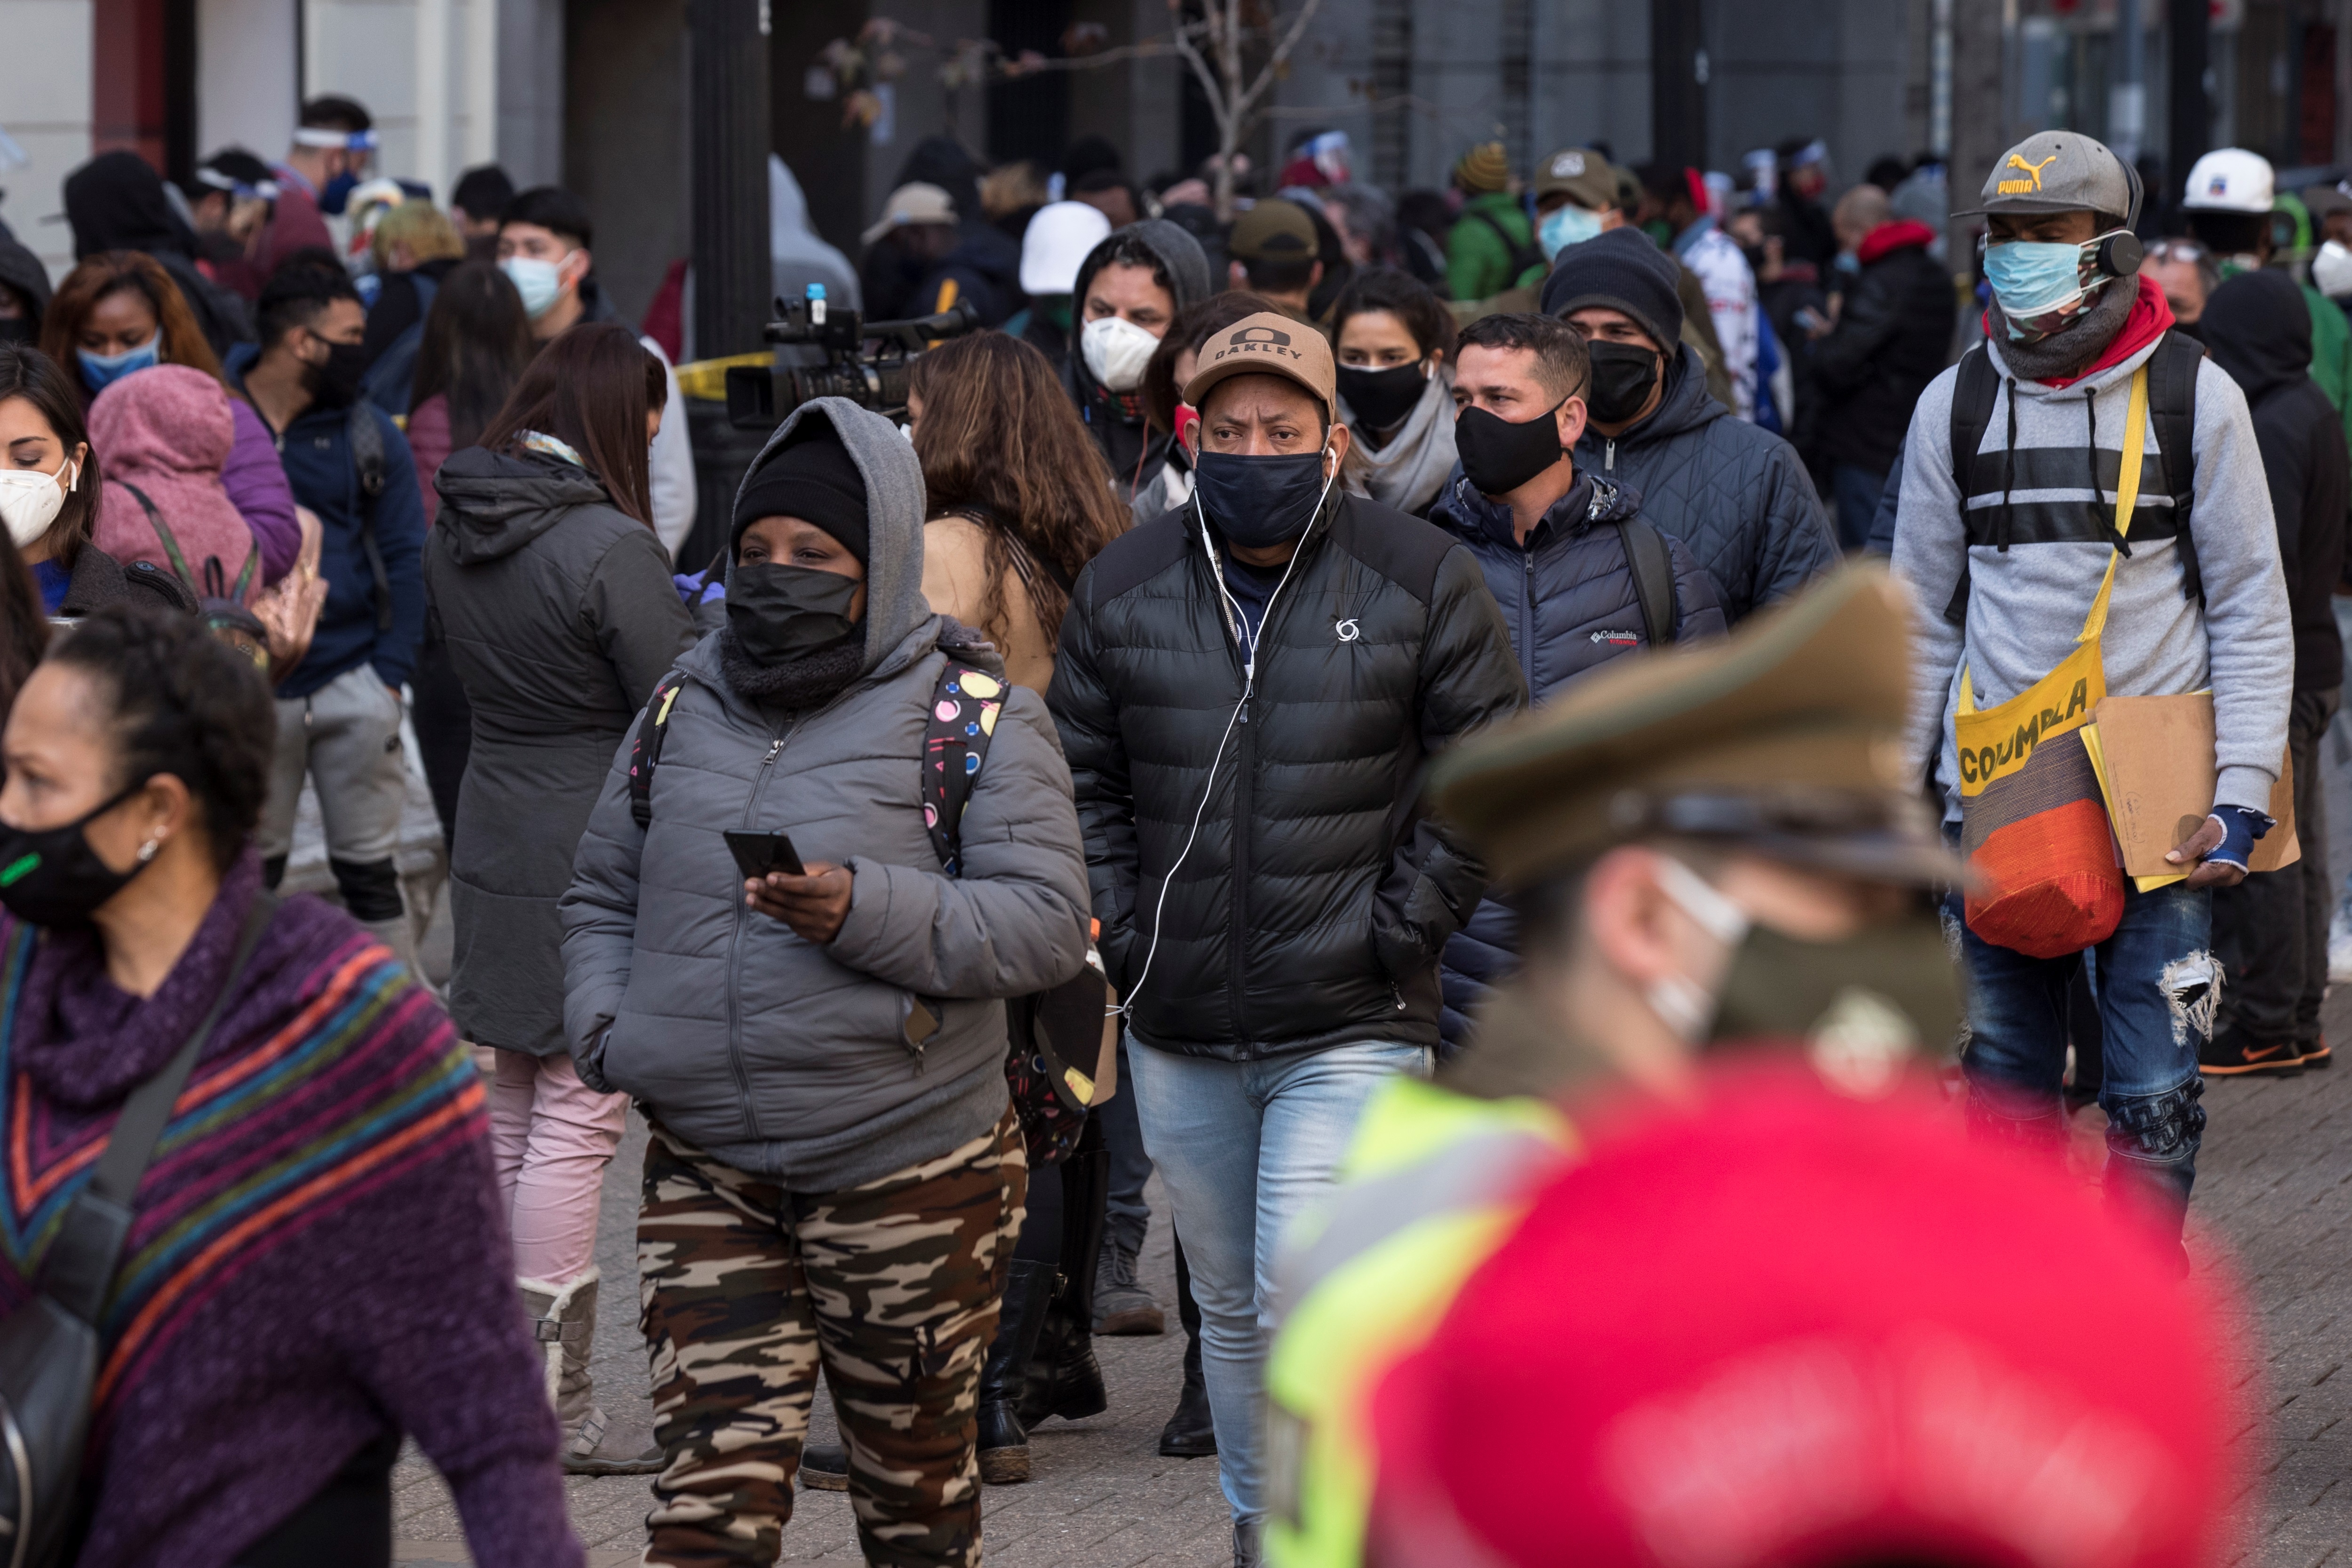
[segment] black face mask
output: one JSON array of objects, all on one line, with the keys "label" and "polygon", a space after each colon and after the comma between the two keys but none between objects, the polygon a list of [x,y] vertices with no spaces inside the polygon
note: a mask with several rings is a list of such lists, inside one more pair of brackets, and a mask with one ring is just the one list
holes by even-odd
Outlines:
[{"label": "black face mask", "polygon": [[1589,415],[1594,421],[1613,424],[1631,419],[1641,409],[1659,378],[1658,356],[1651,349],[1598,340],[1588,344],[1591,378],[1587,395]]},{"label": "black face mask", "polygon": [[1321,451],[1290,456],[1242,456],[1203,450],[1196,457],[1195,493],[1207,518],[1217,525],[1229,542],[1246,548],[1265,548],[1301,537],[1312,522],[1326,486]]},{"label": "black face mask", "polygon": [[1402,422],[1419,402],[1430,382],[1423,362],[1382,369],[1344,365],[1336,368],[1338,392],[1361,425],[1374,431],[1384,431]]},{"label": "black face mask", "polygon": [[362,381],[368,367],[362,344],[331,342],[329,357],[324,363],[308,366],[308,379],[315,402],[326,407],[347,407],[357,400]]},{"label": "black face mask", "polygon": [[1465,406],[1457,417],[1455,434],[1457,452],[1466,476],[1478,492],[1490,497],[1504,495],[1525,485],[1559,461],[1563,452],[1556,416],[1559,405],[1528,421],[1515,423],[1475,406]]},{"label": "black face mask", "polygon": [[729,628],[748,658],[763,668],[783,664],[842,640],[857,629],[850,610],[860,581],[830,572],[769,563],[738,564],[727,584],[726,603]]},{"label": "black face mask", "polygon": [[110,868],[89,846],[84,831],[87,825],[146,786],[143,778],[71,822],[51,828],[26,831],[0,823],[0,904],[20,919],[40,927],[80,926],[151,862],[142,858],[125,873]]}]

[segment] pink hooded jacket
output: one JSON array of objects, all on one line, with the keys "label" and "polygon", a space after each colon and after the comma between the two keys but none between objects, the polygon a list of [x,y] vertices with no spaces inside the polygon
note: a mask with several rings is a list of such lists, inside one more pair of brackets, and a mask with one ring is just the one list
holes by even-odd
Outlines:
[{"label": "pink hooded jacket", "polygon": [[[100,393],[89,408],[89,436],[105,484],[94,542],[121,563],[146,560],[175,574],[195,595],[230,597],[249,604],[264,586],[262,566],[256,538],[222,485],[221,475],[235,437],[229,394],[217,379],[192,367],[163,364],[122,377]],[[132,488],[152,504],[152,517]]]}]

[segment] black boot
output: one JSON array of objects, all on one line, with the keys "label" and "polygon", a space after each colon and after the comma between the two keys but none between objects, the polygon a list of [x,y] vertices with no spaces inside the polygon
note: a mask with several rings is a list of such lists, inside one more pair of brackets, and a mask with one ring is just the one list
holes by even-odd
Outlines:
[{"label": "black boot", "polygon": [[1063,1223],[1060,1283],[1048,1311],[1018,1412],[1024,1426],[1033,1426],[1051,1415],[1076,1421],[1104,1413],[1108,1405],[1101,1371],[1091,1344],[1095,1290],[1105,1229],[1109,1154],[1102,1142],[1097,1119],[1090,1116],[1078,1145],[1059,1167],[1063,1186]]},{"label": "black boot", "polygon": [[1035,1351],[1047,1300],[1056,1284],[1056,1271],[1048,1266],[1015,1259],[1008,1267],[998,1330],[982,1370],[977,1418],[979,1468],[984,1484],[1022,1484],[1031,1477],[1027,1434],[1017,1410],[1023,1375]]},{"label": "black boot", "polygon": [[828,1376],[824,1386],[835,1410],[836,1430],[843,1441],[828,1445],[804,1445],[799,1468],[799,1479],[803,1489],[845,1492],[848,1489],[848,1456],[845,1442],[846,1426],[840,1420],[840,1402]]},{"label": "black boot", "polygon": [[1218,1453],[1213,1423],[1206,1394],[1202,1363],[1201,1315],[1190,1288],[1189,1271],[1180,1240],[1175,1250],[1181,1319],[1188,1339],[1184,1363],[1184,1379],[1178,1406],[1163,1428],[1157,1449],[1162,1457],[1183,1458],[1213,1457]]}]

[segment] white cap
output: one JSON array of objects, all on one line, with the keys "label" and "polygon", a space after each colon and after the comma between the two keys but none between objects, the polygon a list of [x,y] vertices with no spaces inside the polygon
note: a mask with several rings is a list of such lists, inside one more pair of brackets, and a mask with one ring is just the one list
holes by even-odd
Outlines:
[{"label": "white cap", "polygon": [[1031,296],[1072,294],[1081,264],[1091,250],[1111,233],[1111,224],[1100,209],[1082,201],[1061,201],[1041,207],[1032,217],[1023,236],[1019,278],[1022,291]]},{"label": "white cap", "polygon": [[870,246],[896,227],[918,225],[954,225],[958,218],[950,193],[936,184],[918,182],[902,185],[890,194],[880,219],[861,235],[862,243]]},{"label": "white cap", "polygon": [[2270,161],[2248,150],[2231,148],[2211,152],[2200,158],[2189,173],[2182,204],[2185,209],[2265,213],[2273,209],[2274,174]]}]

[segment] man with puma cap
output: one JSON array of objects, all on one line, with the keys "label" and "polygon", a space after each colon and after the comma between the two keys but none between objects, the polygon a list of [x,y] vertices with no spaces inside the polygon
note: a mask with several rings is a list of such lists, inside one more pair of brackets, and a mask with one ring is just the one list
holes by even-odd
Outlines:
[{"label": "man with puma cap", "polygon": [[1963,793],[1974,785],[1964,845],[1983,869],[1987,846],[2008,826],[1991,803],[2014,773],[1962,775],[1955,721],[2023,695],[2084,648],[2098,662],[2108,695],[2213,694],[2217,789],[2203,826],[2172,854],[2185,877],[2146,891],[2125,879],[2110,935],[2096,935],[2116,905],[2057,922],[2040,957],[1980,934],[1988,906],[1948,904],[1969,973],[1970,1113],[1985,1134],[2060,1151],[2064,998],[2084,946],[2096,945],[2110,1199],[2142,1203],[2177,1237],[2204,1123],[2198,1058],[2221,979],[2210,949],[2211,889],[2241,880],[2280,770],[2294,672],[2293,630],[2262,462],[2242,393],[2174,323],[2162,290],[2138,273],[2138,175],[2100,142],[2067,131],[2031,136],[2002,157],[1984,181],[1985,270],[1993,289],[1984,343],[1928,385],[1907,433],[1892,567],[1914,594],[1914,688],[1908,753],[1916,776],[1942,781],[1947,834],[1961,837]]},{"label": "man with puma cap", "polygon": [[1303,1204],[1325,1188],[1367,1096],[1395,1073],[1428,1073],[1438,1040],[1438,954],[1483,893],[1486,873],[1450,825],[1423,812],[1420,778],[1435,752],[1525,706],[1526,688],[1503,621],[1474,556],[1444,531],[1336,485],[1349,433],[1335,417],[1334,359],[1319,331],[1267,310],[1211,335],[1183,397],[1201,411],[1192,502],[1121,536],[1088,563],[1074,588],[1048,700],[1071,766],[1103,959],[1127,1015],[1130,1079],[1146,1147],[1167,1186],[1202,1314],[1204,1373],[1238,1563],[1256,1563],[1264,1509],[1258,1406],[1273,1238]]}]

